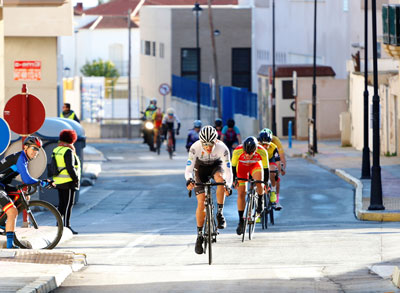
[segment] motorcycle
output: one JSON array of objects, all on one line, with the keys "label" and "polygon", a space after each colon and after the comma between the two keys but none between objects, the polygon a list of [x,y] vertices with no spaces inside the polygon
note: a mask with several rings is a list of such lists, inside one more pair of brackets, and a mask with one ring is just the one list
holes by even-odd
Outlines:
[{"label": "motorcycle", "polygon": [[155,151],[154,144],[154,139],[153,137],[154,133],[153,128],[154,130],[154,125],[152,121],[153,120],[147,120],[143,119],[144,121],[142,131],[143,136],[144,140],[144,143],[148,144],[150,151]]}]

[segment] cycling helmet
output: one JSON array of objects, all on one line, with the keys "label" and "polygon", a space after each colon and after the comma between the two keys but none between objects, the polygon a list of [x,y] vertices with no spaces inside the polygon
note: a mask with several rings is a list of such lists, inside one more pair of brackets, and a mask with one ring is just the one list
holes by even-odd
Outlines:
[{"label": "cycling helmet", "polygon": [[158,99],[154,98],[152,99],[151,99],[150,103],[156,105],[157,104],[157,100]]},{"label": "cycling helmet", "polygon": [[273,134],[272,130],[269,129],[269,128],[265,128],[261,130],[261,132],[265,132],[270,133],[270,134],[272,138]]},{"label": "cycling helmet", "polygon": [[215,143],[215,142],[217,138],[218,134],[215,128],[209,125],[207,125],[202,128],[199,134],[199,138],[202,143]]},{"label": "cycling helmet", "polygon": [[23,144],[29,146],[33,145],[38,147],[41,148],[43,144],[41,139],[35,136],[27,136],[29,137],[25,137],[27,138],[25,139]]},{"label": "cycling helmet", "polygon": [[233,128],[235,125],[235,121],[232,119],[228,119],[227,124],[228,128]]},{"label": "cycling helmet", "polygon": [[216,118],[215,123],[215,127],[222,127],[222,125],[223,123],[221,118]]},{"label": "cycling helmet", "polygon": [[271,133],[263,130],[259,133],[259,137],[258,140],[262,143],[268,143],[268,144],[272,142],[272,137]]},{"label": "cycling helmet", "polygon": [[245,153],[250,154],[254,152],[257,148],[258,143],[256,138],[252,136],[251,136],[247,138],[246,138],[243,143],[243,149]]},{"label": "cycling helmet", "polygon": [[168,108],[167,111],[168,116],[169,115],[173,115],[174,113],[174,109],[172,108]]},{"label": "cycling helmet", "polygon": [[194,128],[201,128],[202,124],[203,123],[199,120],[195,120],[193,124]]}]

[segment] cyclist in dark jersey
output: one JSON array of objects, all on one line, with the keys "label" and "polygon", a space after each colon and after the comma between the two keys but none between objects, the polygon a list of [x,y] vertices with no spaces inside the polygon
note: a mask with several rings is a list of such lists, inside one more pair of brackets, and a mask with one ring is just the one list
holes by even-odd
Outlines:
[{"label": "cyclist in dark jersey", "polygon": [[0,209],[6,213],[7,217],[7,221],[5,227],[7,238],[7,248],[19,248],[14,243],[14,237],[15,225],[18,213],[16,206],[18,204],[19,196],[15,187],[11,185],[11,181],[20,174],[22,181],[26,184],[32,184],[40,182],[41,187],[45,187],[54,186],[51,180],[39,180],[34,178],[29,174],[28,165],[30,161],[36,158],[42,145],[42,141],[38,137],[32,136],[28,136],[24,141],[23,150],[19,152],[10,155],[0,161]]}]

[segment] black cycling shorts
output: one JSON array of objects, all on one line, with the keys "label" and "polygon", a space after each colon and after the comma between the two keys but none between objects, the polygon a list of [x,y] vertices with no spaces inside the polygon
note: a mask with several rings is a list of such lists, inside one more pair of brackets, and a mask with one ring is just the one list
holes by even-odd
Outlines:
[{"label": "black cycling shorts", "polygon": [[[194,173],[195,181],[204,183],[208,181],[210,177],[213,177],[216,172],[221,172],[223,175],[222,161],[220,160],[215,161],[213,164],[207,165],[202,164],[197,160],[194,167]],[[205,187],[203,186],[196,186],[195,189],[195,194],[197,195],[205,192]]]}]

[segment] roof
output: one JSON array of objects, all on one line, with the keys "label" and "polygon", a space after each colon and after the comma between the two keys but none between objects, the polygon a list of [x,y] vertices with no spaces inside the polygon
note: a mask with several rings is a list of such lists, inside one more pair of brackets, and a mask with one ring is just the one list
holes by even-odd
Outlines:
[{"label": "roof", "polygon": [[[303,64],[299,65],[291,64],[285,64],[283,65],[275,65],[275,77],[292,77],[293,71],[297,71],[297,77],[313,77],[313,64]],[[336,74],[333,69],[329,66],[317,65],[316,68],[316,76],[335,76]],[[262,65],[258,71],[258,75],[269,76],[270,68],[272,69],[272,65]]]},{"label": "roof", "polygon": [[[97,19],[80,28],[81,29],[87,29],[91,28],[94,23],[98,22],[96,26],[94,27],[97,29],[110,29],[127,28],[128,26],[128,20],[127,16],[101,16],[100,15],[101,19],[100,21]],[[138,26],[133,20],[131,23],[131,28],[138,28]]]},{"label": "roof", "polygon": [[[137,6],[141,1],[139,0],[112,0],[108,2],[86,10],[83,12],[88,15],[126,15],[130,8],[133,12]],[[194,5],[195,0],[146,0],[143,5],[187,5],[191,6]],[[238,0],[214,0],[212,5],[238,5]],[[207,5],[208,1],[206,0],[198,0],[200,5]]]}]

